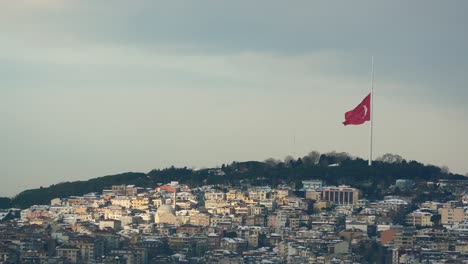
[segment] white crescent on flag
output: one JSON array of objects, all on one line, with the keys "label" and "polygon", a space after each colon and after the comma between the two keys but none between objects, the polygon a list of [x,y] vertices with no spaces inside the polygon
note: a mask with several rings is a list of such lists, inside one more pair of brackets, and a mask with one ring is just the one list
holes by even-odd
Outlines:
[{"label": "white crescent on flag", "polygon": [[364,113],[361,119],[365,119],[365,118],[367,115],[368,109],[366,105],[363,105],[364,109]]}]

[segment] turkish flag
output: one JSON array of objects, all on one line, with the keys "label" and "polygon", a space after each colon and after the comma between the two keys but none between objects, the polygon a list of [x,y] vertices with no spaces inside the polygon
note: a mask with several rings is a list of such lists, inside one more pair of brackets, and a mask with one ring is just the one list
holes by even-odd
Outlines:
[{"label": "turkish flag", "polygon": [[342,123],[346,126],[347,125],[359,125],[364,123],[365,122],[370,120],[371,114],[371,93],[369,93],[357,107],[352,110],[345,113],[345,121]]}]

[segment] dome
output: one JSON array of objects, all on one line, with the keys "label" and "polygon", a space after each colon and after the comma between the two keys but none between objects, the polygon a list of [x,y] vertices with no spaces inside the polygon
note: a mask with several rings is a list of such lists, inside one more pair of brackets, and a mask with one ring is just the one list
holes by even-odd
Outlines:
[{"label": "dome", "polygon": [[175,215],[175,210],[169,205],[162,205],[157,209],[157,213],[169,212],[170,213],[174,215]]}]

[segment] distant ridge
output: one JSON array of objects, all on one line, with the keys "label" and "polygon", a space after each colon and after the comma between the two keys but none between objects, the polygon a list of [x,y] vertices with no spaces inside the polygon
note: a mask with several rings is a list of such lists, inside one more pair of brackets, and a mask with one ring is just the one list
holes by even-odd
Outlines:
[{"label": "distant ridge", "polygon": [[172,167],[164,169],[156,169],[146,173],[130,172],[96,178],[85,181],[65,182],[52,185],[48,187],[23,191],[13,198],[0,198],[0,208],[8,208],[12,207],[25,208],[35,204],[49,204],[51,199],[82,195],[91,192],[100,192],[105,188],[109,188],[113,185],[128,184],[149,188],[154,188],[160,183],[165,183],[171,181],[177,181],[194,186],[200,186],[208,184],[221,184],[238,185],[242,182],[254,185],[267,185],[276,186],[280,184],[290,184],[300,188],[302,179],[320,179],[325,180],[327,184],[334,185],[346,184],[361,189],[368,198],[376,198],[398,178],[411,179],[416,182],[427,181],[437,181],[441,179],[468,179],[462,175],[452,174],[436,166],[423,164],[416,161],[407,161],[396,155],[387,154],[383,159],[375,161],[370,169],[366,160],[356,157],[352,157],[346,153],[338,153],[334,152],[318,155],[311,152],[308,156],[296,159],[288,157],[283,161],[268,159],[263,162],[257,161],[233,162],[229,165],[224,164],[220,167],[194,170],[186,168],[178,168]]}]

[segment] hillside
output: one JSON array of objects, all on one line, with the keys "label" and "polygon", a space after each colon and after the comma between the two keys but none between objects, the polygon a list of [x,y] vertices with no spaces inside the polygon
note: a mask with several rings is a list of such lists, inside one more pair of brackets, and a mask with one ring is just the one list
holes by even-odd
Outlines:
[{"label": "hillside", "polygon": [[242,182],[254,185],[267,185],[276,186],[280,184],[294,184],[297,188],[301,186],[301,181],[307,179],[324,179],[328,185],[334,185],[347,184],[361,189],[366,197],[371,199],[380,197],[383,191],[400,178],[411,179],[416,182],[423,181],[436,181],[440,179],[467,179],[463,176],[449,173],[436,166],[427,165],[414,161],[407,161],[396,155],[385,156],[379,161],[374,162],[372,168],[367,165],[367,161],[360,158],[351,157],[346,153],[331,153],[319,155],[314,151],[307,156],[297,159],[287,158],[283,161],[269,159],[263,162],[254,161],[236,162],[216,168],[197,170],[185,168],[176,168],[172,167],[164,169],[153,170],[147,173],[138,173],[132,172],[95,178],[86,181],[64,182],[47,187],[23,191],[13,198],[0,198],[0,208],[16,207],[25,208],[35,204],[48,204],[52,198],[61,198],[76,195],[81,195],[91,192],[99,192],[114,185],[125,184],[131,184],[143,187],[154,187],[170,181],[177,181],[194,186],[200,186],[206,184],[223,184],[238,185]]}]

